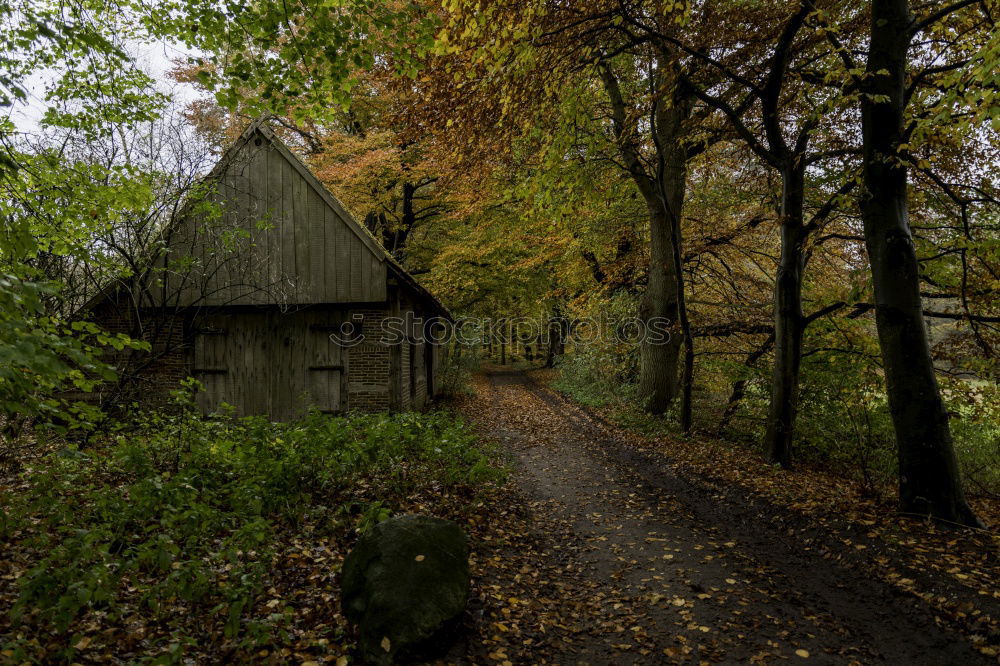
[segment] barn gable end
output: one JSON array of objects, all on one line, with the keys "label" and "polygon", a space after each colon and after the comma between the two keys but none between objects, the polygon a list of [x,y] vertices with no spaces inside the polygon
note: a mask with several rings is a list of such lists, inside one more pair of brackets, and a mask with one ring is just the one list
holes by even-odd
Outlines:
[{"label": "barn gable end", "polygon": [[121,381],[88,397],[104,403],[136,400],[146,405],[161,405],[180,379],[190,375],[202,383],[197,404],[208,414],[230,404],[237,415],[266,415],[275,420],[295,419],[310,408],[332,413],[348,410],[419,409],[435,394],[437,355],[435,342],[421,339],[418,325],[401,341],[384,336],[390,316],[395,322],[450,318],[449,312],[363,229],[262,120],[252,124],[225,154],[174,222],[162,232],[153,269],[138,279],[127,279],[109,286],[82,309],[104,328],[149,341],[151,351],[130,351],[110,361],[122,370]]},{"label": "barn gable end", "polygon": [[263,121],[252,124],[225,154],[205,182],[202,201],[189,205],[185,214],[164,236],[163,287],[152,292],[163,294],[154,306],[303,305],[326,303],[382,302],[386,300],[386,254]]}]

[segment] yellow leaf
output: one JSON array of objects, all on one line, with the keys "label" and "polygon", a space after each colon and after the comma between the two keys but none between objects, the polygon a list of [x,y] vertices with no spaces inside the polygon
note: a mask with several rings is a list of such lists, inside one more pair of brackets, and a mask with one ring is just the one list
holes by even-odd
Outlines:
[{"label": "yellow leaf", "polygon": [[383,637],[383,638],[380,644],[382,649],[386,652],[390,652],[391,648],[391,640],[387,637]]},{"label": "yellow leaf", "polygon": [[795,652],[796,655],[802,658],[809,658],[810,654],[807,650],[803,649],[797,649]]}]

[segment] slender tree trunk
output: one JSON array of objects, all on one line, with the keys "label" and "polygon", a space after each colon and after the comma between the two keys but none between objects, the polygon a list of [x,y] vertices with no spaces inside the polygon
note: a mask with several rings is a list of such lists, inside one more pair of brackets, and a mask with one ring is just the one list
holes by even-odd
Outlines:
[{"label": "slender tree trunk", "polygon": [[507,323],[505,319],[501,325],[500,352],[500,365],[506,365],[507,361],[507,339],[506,330]]},{"label": "slender tree trunk", "polygon": [[768,461],[786,467],[790,465],[795,422],[799,398],[799,378],[803,324],[804,319],[801,307],[801,298],[803,267],[803,243],[805,236],[803,221],[804,169],[798,161],[793,161],[782,169],[781,224],[781,254],[775,285],[774,309],[775,325],[775,356],[772,379],[772,389],[765,441],[765,454]]},{"label": "slender tree trunk", "polygon": [[490,318],[489,323],[487,339],[487,355],[490,361],[492,362],[494,358],[494,339],[496,335],[496,330],[497,324],[495,320],[491,319]]},{"label": "slender tree trunk", "polygon": [[[718,424],[716,432],[721,435],[728,426],[745,395],[746,390],[747,378],[742,378],[733,383],[730,396],[723,414]],[[774,342],[774,336],[772,333],[761,346],[750,354],[744,362],[745,367],[752,371],[758,360],[772,349]]]},{"label": "slender tree trunk", "polygon": [[682,139],[685,129],[684,125],[691,113],[692,101],[689,95],[676,85],[668,106],[664,103],[657,104],[656,131],[658,149],[661,156],[659,174],[660,194],[667,212],[670,231],[669,243],[671,254],[675,314],[674,329],[678,337],[676,345],[684,344],[683,366],[680,385],[681,402],[680,407],[680,424],[683,432],[690,432],[692,425],[692,400],[694,361],[693,338],[687,314],[683,273],[682,227],[681,222],[686,189],[687,165],[687,150]]},{"label": "slender tree trunk", "polygon": [[878,334],[884,364],[889,404],[896,434],[899,464],[901,510],[968,525],[981,525],[965,500],[951,437],[947,413],[938,388],[923,316],[919,288],[919,268],[907,216],[907,169],[898,157],[904,134],[904,92],[907,54],[912,38],[912,21],[907,0],[873,0],[870,45],[865,92],[861,101],[864,156],[864,179],[866,191],[862,206],[866,245],[872,269]]},{"label": "slender tree trunk", "polygon": [[557,304],[553,309],[553,314],[548,323],[548,342],[544,367],[549,368],[554,367],[556,357],[562,355],[564,351],[564,331],[565,321]]}]

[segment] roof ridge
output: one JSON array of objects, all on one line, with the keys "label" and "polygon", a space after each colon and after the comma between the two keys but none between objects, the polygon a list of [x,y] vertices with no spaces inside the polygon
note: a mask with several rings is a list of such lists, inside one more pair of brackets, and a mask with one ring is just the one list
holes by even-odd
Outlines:
[{"label": "roof ridge", "polygon": [[381,255],[381,259],[391,265],[410,286],[432,301],[435,306],[451,317],[451,313],[427,288],[420,284],[398,260],[390,253],[367,227],[359,223],[344,204],[326,187],[303,161],[289,149],[287,145],[274,131],[269,124],[271,114],[264,114],[248,126],[241,136],[242,141],[248,140],[255,130],[259,130],[299,172],[320,194],[349,227],[356,233],[363,242]]}]

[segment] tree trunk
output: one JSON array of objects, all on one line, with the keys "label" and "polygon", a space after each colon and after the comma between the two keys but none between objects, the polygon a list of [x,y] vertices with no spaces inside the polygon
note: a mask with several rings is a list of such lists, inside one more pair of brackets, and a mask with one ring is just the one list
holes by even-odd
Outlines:
[{"label": "tree trunk", "polygon": [[[651,178],[643,162],[636,140],[638,129],[631,120],[617,79],[608,64],[601,68],[602,79],[611,105],[613,125],[623,161],[647,204],[650,226],[650,261],[647,286],[641,301],[639,315],[646,329],[640,344],[640,367],[638,393],[641,408],[654,415],[661,415],[669,409],[677,394],[677,369],[681,338],[669,331],[677,322],[677,275],[675,271],[670,212],[680,218],[683,203],[685,170],[681,170],[680,189],[676,187],[676,172],[662,168]],[[678,120],[670,117],[680,111],[674,108],[672,96],[662,94],[653,111],[658,128],[653,137],[658,147],[658,156],[663,167],[662,147],[679,144],[681,127],[686,114]],[[661,66],[661,74],[672,70]]]},{"label": "tree trunk", "polygon": [[[746,392],[747,378],[742,378],[733,383],[727,405],[716,429],[717,435],[722,436],[736,412]],[[748,355],[744,363],[745,367],[752,370],[760,358],[770,351],[774,343],[774,337],[772,333],[760,347]]]},{"label": "tree trunk", "polygon": [[416,187],[408,182],[404,182],[402,188],[402,211],[399,228],[393,230],[387,239],[392,244],[388,246],[393,257],[400,261],[405,260],[406,245],[408,238],[416,222],[416,214],[414,208],[414,199],[416,192]]},{"label": "tree trunk", "polygon": [[558,305],[553,310],[553,314],[548,323],[548,342],[544,367],[549,368],[554,367],[556,357],[564,354],[564,333],[565,321],[561,314]]},{"label": "tree trunk", "polygon": [[647,287],[640,307],[640,317],[646,326],[646,333],[640,342],[640,372],[638,389],[642,408],[650,414],[659,415],[664,413],[670,408],[677,394],[678,360],[681,342],[680,336],[671,331],[677,320],[677,287],[674,269],[671,224],[661,206],[657,206],[650,213],[650,262]]},{"label": "tree trunk", "polygon": [[787,467],[791,464],[792,443],[799,398],[799,377],[803,323],[804,318],[801,307],[801,298],[803,267],[803,242],[806,234],[803,225],[804,167],[797,161],[793,161],[782,169],[781,224],[781,254],[775,285],[774,311],[775,323],[775,356],[772,380],[772,392],[765,439],[765,454],[768,461]]},{"label": "tree trunk", "polygon": [[506,365],[507,361],[507,338],[506,334],[507,328],[506,329],[507,323],[505,319],[501,325],[500,350],[500,365]]},{"label": "tree trunk", "polygon": [[907,0],[873,0],[870,44],[865,91],[861,98],[865,192],[862,208],[866,245],[872,270],[879,342],[883,358],[889,403],[897,440],[900,481],[900,510],[967,525],[981,525],[965,500],[951,438],[947,413],[938,388],[923,316],[919,288],[919,267],[908,223],[907,198],[907,168],[897,157],[904,138],[904,93],[907,53],[912,37],[912,21]]},{"label": "tree trunk", "polygon": [[681,217],[686,191],[687,159],[686,149],[680,139],[684,123],[691,110],[690,100],[675,93],[670,109],[658,114],[657,130],[659,147],[662,157],[660,178],[662,194],[668,214],[670,227],[670,247],[674,281],[676,321],[675,329],[680,335],[676,343],[685,345],[680,386],[681,399],[680,410],[680,423],[683,433],[690,433],[692,425],[692,403],[694,360],[693,338],[687,314],[683,270],[683,262]]}]

